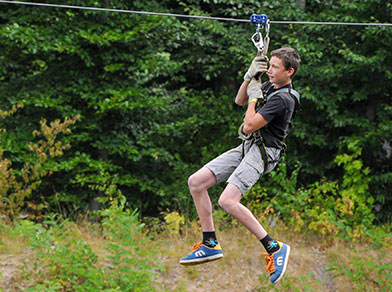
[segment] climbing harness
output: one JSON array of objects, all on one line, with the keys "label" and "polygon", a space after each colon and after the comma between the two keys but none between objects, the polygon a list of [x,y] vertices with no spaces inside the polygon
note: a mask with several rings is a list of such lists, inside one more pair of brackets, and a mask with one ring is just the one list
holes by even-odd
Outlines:
[{"label": "climbing harness", "polygon": [[[243,140],[242,145],[242,158],[245,154],[245,141],[250,140],[252,146],[254,142],[258,147],[264,164],[264,170],[266,170],[268,163],[268,156],[266,150],[266,146],[262,135],[259,129],[252,133],[246,134],[243,132],[243,128],[244,124],[242,124],[239,129],[239,137]],[[295,106],[292,118],[294,117],[296,110],[300,104],[300,94],[295,90],[291,88],[282,88],[270,93],[267,97],[266,95],[267,89],[262,90],[263,94],[263,97],[259,99],[256,105],[256,110],[260,109],[269,99],[276,95],[280,93],[286,93],[295,100]],[[283,141],[281,147],[281,154],[284,153],[287,147]]]}]

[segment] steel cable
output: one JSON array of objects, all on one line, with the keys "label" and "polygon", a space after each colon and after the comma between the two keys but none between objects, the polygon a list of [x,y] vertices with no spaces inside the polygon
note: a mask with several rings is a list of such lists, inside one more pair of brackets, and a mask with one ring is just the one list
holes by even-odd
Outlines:
[{"label": "steel cable", "polygon": [[[0,3],[35,6],[56,8],[85,10],[107,12],[122,13],[135,14],[150,15],[167,16],[174,17],[191,18],[198,19],[217,20],[221,21],[244,22],[250,22],[250,19],[242,19],[219,17],[191,15],[178,14],[166,13],[143,11],[139,11],[116,9],[104,8],[67,5],[52,4],[46,3],[39,3],[16,1],[12,1],[0,0]],[[271,20],[270,23],[273,24],[288,24],[311,25],[337,25],[360,26],[392,26],[392,23],[363,23],[341,22],[325,22],[303,21],[275,21]]]}]

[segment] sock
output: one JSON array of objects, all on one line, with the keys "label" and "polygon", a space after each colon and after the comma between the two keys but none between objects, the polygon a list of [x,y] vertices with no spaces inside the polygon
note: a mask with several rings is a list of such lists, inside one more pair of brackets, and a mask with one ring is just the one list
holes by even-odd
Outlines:
[{"label": "sock", "polygon": [[264,238],[259,241],[261,242],[268,253],[271,254],[275,252],[280,248],[278,244],[271,236],[267,234]]},{"label": "sock", "polygon": [[207,246],[210,247],[214,247],[218,244],[218,240],[217,242],[215,231],[210,231],[212,232],[203,232],[203,239],[202,243]]}]

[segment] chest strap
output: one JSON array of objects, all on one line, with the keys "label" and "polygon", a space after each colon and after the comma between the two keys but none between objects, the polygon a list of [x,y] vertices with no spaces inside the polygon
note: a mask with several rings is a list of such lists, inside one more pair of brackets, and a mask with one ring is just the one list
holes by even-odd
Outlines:
[{"label": "chest strap", "polygon": [[267,96],[267,101],[273,96],[279,93],[285,92],[290,94],[294,96],[296,100],[296,102],[300,103],[300,94],[295,90],[291,88],[282,88],[273,92]]}]

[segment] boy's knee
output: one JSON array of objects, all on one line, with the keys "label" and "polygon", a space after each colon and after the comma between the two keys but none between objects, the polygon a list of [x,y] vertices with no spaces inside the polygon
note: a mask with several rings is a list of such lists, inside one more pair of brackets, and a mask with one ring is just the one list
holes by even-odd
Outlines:
[{"label": "boy's knee", "polygon": [[234,209],[235,209],[240,200],[242,196],[242,194],[237,186],[230,183],[229,183],[226,188],[224,192],[221,195],[218,201],[219,206],[229,213]]},{"label": "boy's knee", "polygon": [[191,175],[188,179],[188,185],[191,192],[195,192],[195,193],[203,191],[205,191],[210,187],[215,184],[216,184],[216,180],[215,176],[210,170],[206,168],[203,168]]},{"label": "boy's knee", "polygon": [[201,189],[201,185],[202,183],[200,178],[198,174],[199,173],[195,173],[190,176],[189,175],[188,182],[188,186],[191,191],[197,191]]},{"label": "boy's knee", "polygon": [[218,201],[219,206],[225,210],[228,210],[230,207],[232,203],[229,199],[224,197],[225,196],[221,196]]},{"label": "boy's knee", "polygon": [[221,197],[223,196],[221,196],[218,201],[218,204],[221,208],[226,209],[224,208],[225,202],[224,198]]}]

